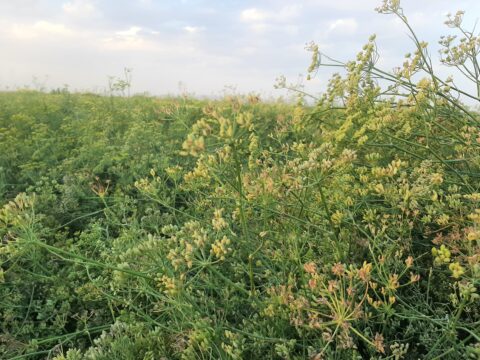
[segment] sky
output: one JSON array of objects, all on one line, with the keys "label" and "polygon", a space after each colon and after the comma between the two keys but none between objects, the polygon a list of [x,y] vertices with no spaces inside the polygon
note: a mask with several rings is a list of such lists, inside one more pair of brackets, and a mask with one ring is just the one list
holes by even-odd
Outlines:
[{"label": "sky", "polygon": [[[342,61],[352,60],[371,34],[376,33],[381,66],[388,70],[401,64],[404,54],[413,50],[406,29],[391,15],[380,15],[373,10],[380,5],[381,0],[225,0],[221,1],[203,0],[0,0],[0,90],[26,87],[51,89],[68,85],[71,90],[102,92],[108,87],[108,76],[122,76],[124,68],[132,68],[132,92],[148,92],[154,95],[178,94],[185,91],[198,96],[218,96],[225,92],[249,93],[253,92],[268,96],[281,96],[281,91],[274,89],[275,79],[283,74],[291,82],[301,81],[310,63],[310,56],[304,46],[311,41],[318,43],[322,52]],[[437,58],[437,38],[450,31],[443,23],[447,13],[465,9],[465,24],[473,25],[480,14],[480,0],[403,0],[402,5],[419,37],[432,45],[433,59]],[[321,91],[332,71],[324,68],[314,80],[306,83],[306,89],[313,94]],[[448,74],[450,69],[442,69],[443,73]]]}]

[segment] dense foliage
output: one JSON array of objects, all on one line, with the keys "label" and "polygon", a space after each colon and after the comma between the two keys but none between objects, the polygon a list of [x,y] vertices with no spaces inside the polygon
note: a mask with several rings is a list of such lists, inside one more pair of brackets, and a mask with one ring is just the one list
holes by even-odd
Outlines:
[{"label": "dense foliage", "polygon": [[[207,102],[187,98],[159,99],[142,96],[129,97],[23,91],[0,94],[0,357],[7,359],[258,359],[455,359],[480,357],[480,313],[478,289],[480,276],[480,116],[457,100],[458,90],[450,79],[443,81],[432,72],[426,45],[415,40],[416,50],[394,74],[375,67],[376,49],[373,36],[354,62],[343,64],[346,74],[333,77],[326,92],[313,107],[262,103],[255,95]],[[479,39],[464,31],[465,40],[444,40],[444,61],[449,66],[471,66],[477,81]],[[396,14],[409,25],[396,1],[386,2],[379,11]],[[313,44],[312,74],[322,66],[320,50]],[[461,12],[450,19],[450,26],[461,29]],[[463,94],[475,102],[480,95]],[[382,90],[377,79],[388,85]]]}]

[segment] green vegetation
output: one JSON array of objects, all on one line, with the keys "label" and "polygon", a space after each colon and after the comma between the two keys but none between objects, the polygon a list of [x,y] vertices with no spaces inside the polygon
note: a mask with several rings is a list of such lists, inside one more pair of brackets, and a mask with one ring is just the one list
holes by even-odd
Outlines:
[{"label": "green vegetation", "polygon": [[[451,79],[442,80],[434,74],[426,46],[412,34],[415,50],[394,74],[375,66],[376,50],[373,36],[354,61],[341,65],[346,74],[335,76],[315,106],[261,103],[256,96],[227,98],[208,102],[187,98],[159,99],[141,96],[128,97],[22,91],[0,94],[0,353],[2,359],[309,359],[478,359],[480,355],[480,116],[456,99],[459,94],[478,103],[480,94],[471,95],[456,87]],[[448,22],[465,40],[444,37],[443,63],[461,70],[478,85],[480,39],[462,28],[460,12]],[[409,25],[396,1],[388,1],[379,11],[394,14]],[[323,65],[318,47],[312,44],[313,61],[309,71],[313,74]]]}]

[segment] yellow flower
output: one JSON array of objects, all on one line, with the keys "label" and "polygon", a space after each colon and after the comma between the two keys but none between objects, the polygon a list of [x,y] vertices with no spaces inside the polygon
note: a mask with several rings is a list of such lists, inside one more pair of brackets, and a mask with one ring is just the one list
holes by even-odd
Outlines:
[{"label": "yellow flower", "polygon": [[414,260],[412,256],[408,256],[406,260],[405,259],[405,263],[408,269],[409,268],[413,265]]},{"label": "yellow flower", "polygon": [[222,208],[220,209],[215,209],[214,212],[214,216],[212,220],[212,225],[215,230],[219,231],[223,229],[224,228],[228,227],[228,224],[223,217],[223,213],[224,209]]},{"label": "yellow flower", "polygon": [[203,136],[197,137],[193,134],[188,134],[187,139],[183,142],[182,147],[184,151],[184,152],[181,153],[184,155],[189,154],[193,156],[199,156],[199,154],[205,150],[205,145]]},{"label": "yellow flower", "polygon": [[179,173],[182,169],[180,166],[177,165],[172,167],[167,167],[165,170],[166,173],[171,177],[173,177]]},{"label": "yellow flower", "polygon": [[436,221],[438,225],[444,225],[448,224],[448,223],[450,219],[449,215],[445,214],[443,214],[439,216]]},{"label": "yellow flower", "polygon": [[441,245],[440,249],[434,248],[432,248],[432,255],[436,257],[435,258],[434,262],[436,265],[440,265],[444,263],[449,263],[450,261],[451,254],[449,250],[444,246],[446,245]]},{"label": "yellow flower", "polygon": [[480,222],[480,209],[476,209],[474,213],[469,214],[468,217],[475,223],[479,224]]},{"label": "yellow flower", "polygon": [[364,262],[362,268],[358,270],[358,275],[361,280],[367,283],[370,278],[370,274],[372,269],[372,264],[365,261]]},{"label": "yellow flower", "polygon": [[212,244],[211,249],[211,253],[215,255],[218,259],[223,260],[221,261],[225,260],[225,255],[232,251],[232,248],[228,247],[231,243],[230,239],[225,236],[220,240],[217,240]]},{"label": "yellow flower", "polygon": [[467,234],[467,239],[470,241],[480,240],[480,231],[472,231]]},{"label": "yellow flower", "polygon": [[333,214],[332,214],[331,218],[334,224],[338,225],[339,224],[340,224],[345,216],[343,213],[338,210]]},{"label": "yellow flower", "polygon": [[426,78],[422,78],[417,84],[417,87],[423,90],[428,88],[431,84],[430,80]]},{"label": "yellow flower", "polygon": [[162,277],[157,278],[158,284],[161,288],[163,288],[164,292],[169,295],[175,295],[178,293],[179,289],[179,285],[175,278],[172,278],[165,275],[161,276]]},{"label": "yellow flower", "polygon": [[458,278],[465,273],[465,269],[457,262],[456,262],[449,264],[449,268],[452,273],[452,275],[454,278]]},{"label": "yellow flower", "polygon": [[467,194],[463,195],[463,197],[472,201],[480,201],[480,193],[473,193],[471,194]]},{"label": "yellow flower", "polygon": [[431,182],[436,185],[443,183],[443,178],[441,174],[439,173],[433,173],[431,177]]},{"label": "yellow flower", "polygon": [[397,274],[394,274],[390,275],[388,283],[388,289],[393,290],[397,289],[400,286],[398,280],[398,276]]},{"label": "yellow flower", "polygon": [[375,191],[379,194],[383,194],[385,191],[383,186],[384,185],[380,183],[380,184],[375,185],[374,190],[375,188]]},{"label": "yellow flower", "polygon": [[410,281],[411,283],[415,283],[415,282],[419,281],[420,277],[420,275],[412,273],[411,271],[410,273]]}]

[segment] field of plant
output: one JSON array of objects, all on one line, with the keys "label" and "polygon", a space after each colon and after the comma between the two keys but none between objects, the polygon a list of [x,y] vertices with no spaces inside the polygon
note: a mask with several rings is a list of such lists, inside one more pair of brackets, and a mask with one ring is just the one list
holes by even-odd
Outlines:
[{"label": "field of plant", "polygon": [[[297,104],[264,103],[256,96],[233,96],[214,101],[179,98],[130,97],[24,91],[0,93],[0,359],[133,359],[480,359],[480,115],[459,100],[458,96],[478,104],[480,93],[479,38],[463,28],[460,12],[446,22],[460,37],[443,37],[442,63],[462,71],[479,89],[474,95],[456,87],[452,79],[441,79],[433,72],[427,46],[412,34],[414,50],[394,73],[377,68],[375,38],[371,37],[354,62],[334,63],[345,71],[331,79],[327,91],[311,106],[299,100]],[[393,14],[410,27],[396,0],[385,3],[378,11]],[[317,46],[312,44],[311,76],[326,64]]]}]

